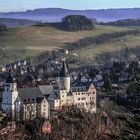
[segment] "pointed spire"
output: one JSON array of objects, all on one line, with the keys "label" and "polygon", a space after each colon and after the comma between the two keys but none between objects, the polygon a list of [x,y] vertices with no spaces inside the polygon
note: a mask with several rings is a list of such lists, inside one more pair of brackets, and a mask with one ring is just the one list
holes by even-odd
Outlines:
[{"label": "pointed spire", "polygon": [[6,83],[14,83],[14,78],[12,73],[12,69],[10,67],[8,74],[6,78]]},{"label": "pointed spire", "polygon": [[14,79],[11,73],[9,73],[6,79],[6,83],[14,83]]},{"label": "pointed spire", "polygon": [[63,62],[61,70],[59,76],[62,77],[69,77],[69,73],[67,68],[65,60],[63,60]]}]

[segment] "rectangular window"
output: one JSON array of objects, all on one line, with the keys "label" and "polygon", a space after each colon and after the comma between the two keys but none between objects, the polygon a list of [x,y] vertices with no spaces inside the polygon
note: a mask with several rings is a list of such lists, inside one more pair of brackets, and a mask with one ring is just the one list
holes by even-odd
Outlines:
[{"label": "rectangular window", "polygon": [[80,98],[77,99],[80,100]]}]

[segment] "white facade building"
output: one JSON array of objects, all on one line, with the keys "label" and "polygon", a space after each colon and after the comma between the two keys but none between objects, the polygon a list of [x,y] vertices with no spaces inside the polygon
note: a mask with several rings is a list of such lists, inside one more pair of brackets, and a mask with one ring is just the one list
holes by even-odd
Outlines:
[{"label": "white facade building", "polygon": [[17,85],[14,80],[11,74],[9,74],[6,80],[5,86],[3,94],[2,107],[3,111],[10,115],[14,116],[15,109],[14,104],[15,101],[18,96]]},{"label": "white facade building", "polygon": [[38,116],[46,118],[50,117],[49,116],[49,104],[46,97],[45,96],[38,87],[22,88],[17,89],[17,85],[15,81],[14,80],[13,76],[10,74],[9,74],[6,80],[5,87],[5,89],[3,93],[2,102],[2,109],[7,115],[8,116],[12,117],[13,120],[28,120],[36,118]]},{"label": "white facade building", "polygon": [[77,107],[81,107],[85,109],[88,111],[96,112],[97,108],[96,97],[97,95],[95,86],[92,83],[87,85],[73,86],[75,87],[70,86],[70,76],[67,68],[66,65],[65,61],[63,61],[62,69],[61,70],[58,79],[60,79],[62,80],[59,80],[58,85],[54,86],[53,90],[53,94],[50,95],[48,99],[48,100],[50,103],[51,110],[59,110],[63,107],[65,106],[69,106],[76,105]]},{"label": "white facade building", "polygon": [[22,88],[17,89],[17,85],[12,75],[10,73],[8,76],[6,80],[5,87],[5,89],[3,93],[2,104],[2,110],[8,115],[12,117],[12,119],[19,120],[28,120],[33,119],[40,116],[41,117],[47,118],[49,117],[51,112],[59,110],[66,106],[72,106],[74,105],[80,108],[84,108],[87,112],[88,111],[96,112],[97,108],[97,104],[96,99],[97,95],[95,86],[92,83],[87,85],[71,86],[70,77],[65,61],[63,61],[63,64],[58,78],[56,79],[60,79],[56,85],[52,85],[46,86],[48,85],[43,85],[38,87]]}]

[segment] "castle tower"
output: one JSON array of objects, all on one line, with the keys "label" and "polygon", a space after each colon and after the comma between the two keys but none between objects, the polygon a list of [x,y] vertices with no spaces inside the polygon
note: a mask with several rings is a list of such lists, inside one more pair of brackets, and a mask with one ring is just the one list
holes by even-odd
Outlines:
[{"label": "castle tower", "polygon": [[15,108],[14,103],[17,98],[18,94],[17,87],[17,83],[15,82],[13,77],[11,73],[9,73],[6,79],[5,86],[3,94],[2,103],[2,110],[8,115],[12,116],[12,118],[14,118],[15,110]]},{"label": "castle tower", "polygon": [[70,77],[66,64],[65,60],[63,60],[63,62],[61,70],[59,74],[59,77],[60,81],[59,81],[64,87],[67,91],[68,93],[70,90]]}]

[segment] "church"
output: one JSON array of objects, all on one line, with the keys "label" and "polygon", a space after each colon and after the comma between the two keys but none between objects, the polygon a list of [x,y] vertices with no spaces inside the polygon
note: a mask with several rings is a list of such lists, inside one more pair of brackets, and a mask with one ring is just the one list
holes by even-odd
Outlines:
[{"label": "church", "polygon": [[67,68],[65,60],[63,60],[61,70],[58,77],[56,78],[57,84],[53,85],[43,85],[36,87],[21,88],[17,88],[17,84],[12,74],[13,73],[9,73],[6,79],[5,83],[5,87],[3,92],[2,103],[2,110],[10,117],[14,120],[28,120],[33,119],[37,117],[42,117],[47,118],[52,117],[53,112],[57,112],[57,111],[62,109],[62,107],[71,106],[75,105],[79,108],[83,108],[87,111],[94,112],[96,112],[97,108],[96,101],[96,97],[97,95],[95,86],[92,83],[88,85],[71,86],[70,74]]}]

